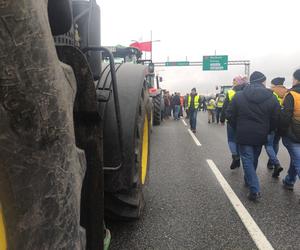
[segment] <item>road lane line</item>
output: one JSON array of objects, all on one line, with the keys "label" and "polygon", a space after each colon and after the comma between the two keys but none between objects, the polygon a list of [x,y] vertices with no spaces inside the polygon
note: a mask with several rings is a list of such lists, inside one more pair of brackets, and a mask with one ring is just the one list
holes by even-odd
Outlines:
[{"label": "road lane line", "polygon": [[183,123],[186,127],[187,125],[187,124],[183,118],[182,120]]},{"label": "road lane line", "polygon": [[232,189],[231,187],[221,173],[218,168],[212,160],[208,159],[206,160],[210,168],[216,177],[223,190],[227,196],[236,211],[247,230],[258,248],[258,249],[263,250],[272,250],[274,249],[254,220]]},{"label": "road lane line", "polygon": [[197,138],[194,134],[189,128],[188,130],[189,134],[190,134],[194,141],[197,146],[201,146],[201,144]]}]

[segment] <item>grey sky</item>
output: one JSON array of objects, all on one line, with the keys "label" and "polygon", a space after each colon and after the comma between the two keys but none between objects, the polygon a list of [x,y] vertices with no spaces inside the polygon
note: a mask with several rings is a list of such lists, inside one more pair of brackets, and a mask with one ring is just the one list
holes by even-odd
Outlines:
[{"label": "grey sky", "polygon": [[[183,60],[187,57],[189,61],[202,60],[202,55],[212,55],[216,49],[217,54],[229,55],[229,60],[247,59],[251,60],[251,71],[260,70],[266,74],[269,81],[275,76],[286,76],[287,82],[291,82],[291,76],[293,71],[300,66],[300,35],[299,31],[300,7],[300,1],[294,0],[277,1],[261,0],[188,0],[184,1],[170,0],[98,0],[102,13],[102,45],[129,45],[132,39],[146,41],[150,39],[150,30],[153,30],[153,40],[160,39],[160,43],[153,43],[153,61],[166,61],[169,56],[170,61]],[[173,91],[188,92],[195,86],[200,93],[212,92],[216,85],[224,83],[230,83],[235,74],[243,74],[244,70],[243,66],[231,66],[227,72],[203,72],[201,67],[182,67],[157,69],[164,71],[159,72],[164,78],[163,87]]]}]

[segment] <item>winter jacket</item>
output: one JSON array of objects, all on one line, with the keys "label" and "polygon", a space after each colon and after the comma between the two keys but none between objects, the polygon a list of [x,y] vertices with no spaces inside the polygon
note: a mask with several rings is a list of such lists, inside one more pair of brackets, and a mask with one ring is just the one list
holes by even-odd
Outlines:
[{"label": "winter jacket", "polygon": [[180,100],[180,96],[176,95],[173,97],[173,104],[175,105],[179,105],[180,107],[181,103]]},{"label": "winter jacket", "polygon": [[244,88],[244,90],[237,93],[233,99],[227,110],[226,115],[229,123],[236,131],[236,143],[244,145],[264,145],[267,141],[267,135],[272,131],[276,129],[278,125],[280,110],[280,106],[276,98],[273,94],[271,90],[267,89],[263,84],[257,83],[252,83]]},{"label": "winter jacket", "polygon": [[286,136],[290,138],[293,142],[300,143],[300,123],[299,119],[295,119],[294,114],[294,108],[295,102],[294,98],[290,92],[293,91],[297,93],[300,93],[300,84],[299,84],[292,87],[289,92],[284,99],[283,103],[283,107],[280,114],[280,127],[279,131],[282,136]]},{"label": "winter jacket", "polygon": [[[220,120],[221,123],[224,123],[226,118],[226,112],[228,107],[230,103],[230,99],[228,93],[229,92],[227,92],[225,100],[223,106],[221,113]],[[233,90],[236,92],[242,91],[246,85],[244,84],[240,85],[238,85],[233,87]]]}]

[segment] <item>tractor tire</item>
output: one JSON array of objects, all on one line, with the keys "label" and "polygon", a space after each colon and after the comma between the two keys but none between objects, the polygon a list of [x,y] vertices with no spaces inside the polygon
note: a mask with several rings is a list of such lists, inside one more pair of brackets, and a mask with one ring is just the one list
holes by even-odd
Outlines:
[{"label": "tractor tire", "polygon": [[161,97],[161,93],[157,95],[152,98],[153,100],[153,125],[155,126],[159,126],[161,123],[162,118],[161,115],[161,103],[162,99]]},{"label": "tractor tire", "polygon": [[[117,71],[118,86],[121,117],[121,122],[123,130],[124,159],[119,169],[115,170],[107,170],[105,173],[105,201],[106,215],[111,218],[125,220],[140,218],[144,204],[144,199],[143,190],[148,178],[151,120],[151,104],[145,79],[144,72],[144,66],[140,65],[124,64]],[[113,97],[107,107],[107,116],[104,122],[106,123],[104,133],[104,161],[106,165],[116,161],[116,153],[119,146],[114,144],[116,131],[113,115]]]},{"label": "tractor tire", "polygon": [[12,250],[69,249],[85,249],[85,231],[80,225],[80,214],[81,192],[86,166],[86,161],[84,151],[76,148],[73,117],[73,109],[76,91],[76,81],[72,68],[61,64],[57,56],[47,14],[47,1],[25,0],[27,1],[12,0],[0,2],[0,7],[0,58],[0,150],[0,248]]}]

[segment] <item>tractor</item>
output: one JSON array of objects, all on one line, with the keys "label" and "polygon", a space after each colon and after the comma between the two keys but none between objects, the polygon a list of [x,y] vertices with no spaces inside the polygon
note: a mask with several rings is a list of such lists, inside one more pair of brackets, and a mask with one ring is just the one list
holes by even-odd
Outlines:
[{"label": "tractor", "polygon": [[[65,249],[83,249],[100,250],[104,248],[104,240],[109,233],[104,228],[104,215],[118,219],[137,219],[141,216],[144,204],[143,189],[148,180],[151,116],[152,105],[149,96],[147,78],[148,66],[137,64],[115,63],[112,53],[106,48],[101,46],[100,9],[95,0],[5,0],[0,2],[0,66],[0,249],[16,250]],[[108,60],[101,59],[104,53],[108,56]]]},{"label": "tractor", "polygon": [[[111,52],[117,62],[124,63],[132,63],[137,64],[148,65],[148,71],[146,77],[149,89],[149,95],[153,106],[151,115],[152,125],[160,125],[163,117],[162,116],[164,110],[164,106],[163,93],[160,87],[160,83],[162,82],[162,77],[155,73],[154,65],[151,60],[147,59],[142,59],[142,52],[138,49],[133,47],[115,46],[107,47]],[[109,55],[103,54],[104,58],[107,59]]]}]

